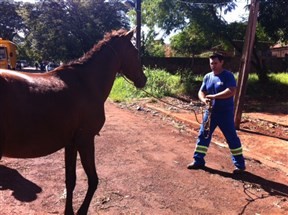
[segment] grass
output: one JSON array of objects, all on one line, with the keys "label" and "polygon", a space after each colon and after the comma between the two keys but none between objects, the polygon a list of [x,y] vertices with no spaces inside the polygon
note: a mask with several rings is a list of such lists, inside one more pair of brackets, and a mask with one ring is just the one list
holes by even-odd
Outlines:
[{"label": "grass", "polygon": [[247,86],[246,97],[253,100],[272,102],[288,102],[287,91],[288,93],[288,73],[272,73],[268,75],[269,79],[269,81],[264,83],[259,82],[259,80],[256,74],[249,74],[248,82]]},{"label": "grass", "polygon": [[269,75],[270,80],[271,80],[280,84],[287,85],[288,87],[288,73],[286,73],[282,72],[284,73],[270,74]]},{"label": "grass", "polygon": [[[145,68],[144,72],[148,80],[144,90],[151,94],[152,94],[156,97],[160,98],[166,96],[175,95],[184,93],[185,89],[183,84],[181,84],[181,79],[179,75],[172,75],[167,72],[163,70],[157,69],[153,69]],[[110,99],[117,102],[124,101],[128,101],[134,98],[138,98],[149,97],[145,92],[140,90],[136,88],[121,77],[117,77],[114,83],[113,87],[109,96]]]},{"label": "grass", "polygon": [[[165,96],[182,95],[187,95],[192,97],[197,98],[197,93],[201,85],[203,79],[203,75],[191,75],[191,73],[176,73],[176,75],[172,75],[165,71],[165,70],[144,68],[144,72],[148,79],[146,87],[143,89],[156,97],[160,98]],[[249,74],[246,95],[249,99],[257,100],[261,101],[288,102],[287,91],[288,93],[288,73],[273,73],[269,74],[269,81],[265,83],[260,83],[256,74]],[[112,88],[109,98],[115,101],[128,101],[134,98],[138,98],[151,97],[141,90],[137,90],[134,86],[127,82],[121,77],[117,77]]]}]

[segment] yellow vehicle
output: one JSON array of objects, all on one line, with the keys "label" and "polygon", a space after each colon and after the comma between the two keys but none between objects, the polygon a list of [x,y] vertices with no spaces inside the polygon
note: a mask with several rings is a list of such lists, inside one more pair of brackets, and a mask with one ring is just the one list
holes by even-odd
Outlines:
[{"label": "yellow vehicle", "polygon": [[1,37],[0,39],[0,68],[5,69],[13,69],[13,71],[16,67],[16,60],[17,56],[16,52],[17,48],[16,44],[8,40],[3,40]]}]

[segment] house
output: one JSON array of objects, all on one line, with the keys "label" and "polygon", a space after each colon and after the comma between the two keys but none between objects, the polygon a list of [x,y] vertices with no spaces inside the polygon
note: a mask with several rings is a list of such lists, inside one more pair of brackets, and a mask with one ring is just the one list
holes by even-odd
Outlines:
[{"label": "house", "polygon": [[272,56],[280,58],[288,57],[288,44],[284,45],[285,44],[277,44],[275,45],[270,48]]}]

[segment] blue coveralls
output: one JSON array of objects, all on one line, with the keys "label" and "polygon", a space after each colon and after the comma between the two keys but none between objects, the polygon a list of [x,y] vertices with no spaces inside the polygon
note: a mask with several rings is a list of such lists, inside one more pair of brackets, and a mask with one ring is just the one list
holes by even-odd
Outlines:
[{"label": "blue coveralls", "polygon": [[[207,110],[204,114],[203,121],[201,125],[194,154],[195,163],[201,165],[205,165],[205,161],[204,158],[208,150],[212,135],[216,127],[218,126],[224,135],[229,146],[232,156],[232,160],[235,166],[241,169],[245,169],[245,163],[244,158],[242,152],[242,148],[240,140],[237,135],[235,128],[234,121],[234,105],[233,96],[226,99],[215,99],[212,104],[211,120],[210,125],[210,130],[208,136],[204,128],[203,122],[207,122],[208,112]],[[232,73],[224,69],[220,74],[216,75],[212,72],[205,75],[200,90],[207,94],[215,94],[220,92],[230,87],[236,87],[236,82],[234,77]]]}]

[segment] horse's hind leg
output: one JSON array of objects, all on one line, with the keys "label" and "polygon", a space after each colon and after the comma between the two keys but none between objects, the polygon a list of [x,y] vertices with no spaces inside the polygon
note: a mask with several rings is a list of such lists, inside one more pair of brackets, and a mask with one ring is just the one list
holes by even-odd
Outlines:
[{"label": "horse's hind leg", "polygon": [[77,151],[76,146],[75,144],[71,144],[65,147],[65,168],[66,182],[65,180],[66,186],[66,200],[65,211],[65,215],[74,215],[73,207],[72,203],[73,197],[73,191],[75,187],[76,181],[76,165]]},{"label": "horse's hind leg", "polygon": [[88,189],[84,200],[80,208],[77,213],[79,215],[86,215],[88,211],[89,206],[93,196],[97,188],[98,182],[98,177],[96,172],[95,161],[95,157],[94,150],[95,152],[94,141],[94,136],[89,137],[91,138],[85,138],[85,142],[83,139],[77,146],[78,151],[80,155],[82,165],[86,174],[87,174],[88,180]]}]

